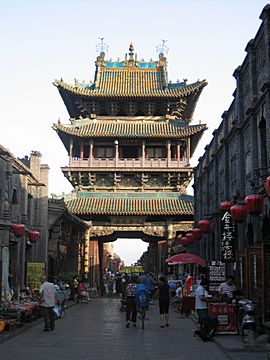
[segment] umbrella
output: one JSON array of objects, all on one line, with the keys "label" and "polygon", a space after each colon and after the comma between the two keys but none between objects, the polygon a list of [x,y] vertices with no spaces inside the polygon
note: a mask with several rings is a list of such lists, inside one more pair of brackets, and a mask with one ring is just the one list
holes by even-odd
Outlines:
[{"label": "umbrella", "polygon": [[181,254],[177,254],[167,259],[166,258],[166,263],[168,263],[170,265],[183,264],[187,264],[192,263],[200,265],[204,267],[208,267],[208,266],[204,259],[201,258],[193,254],[183,253],[179,253]]}]

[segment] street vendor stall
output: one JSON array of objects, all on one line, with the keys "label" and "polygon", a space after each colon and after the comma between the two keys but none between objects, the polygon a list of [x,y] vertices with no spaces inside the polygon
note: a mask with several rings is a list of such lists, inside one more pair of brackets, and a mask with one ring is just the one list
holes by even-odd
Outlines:
[{"label": "street vendor stall", "polygon": [[209,303],[208,306],[208,313],[211,318],[217,319],[217,326],[215,330],[216,333],[223,334],[237,334],[236,317],[236,306],[235,304],[223,303]]}]

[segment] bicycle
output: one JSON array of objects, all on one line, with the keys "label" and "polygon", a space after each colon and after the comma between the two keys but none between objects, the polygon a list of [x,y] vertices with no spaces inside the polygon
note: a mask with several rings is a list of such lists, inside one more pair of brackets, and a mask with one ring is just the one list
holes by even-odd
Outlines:
[{"label": "bicycle", "polygon": [[144,307],[140,307],[139,310],[141,318],[141,325],[142,329],[144,329],[145,315],[145,309]]},{"label": "bicycle", "polygon": [[149,293],[147,290],[143,289],[137,295],[137,304],[138,310],[140,313],[141,317],[142,329],[144,329],[145,315],[145,311],[148,310],[149,306]]}]

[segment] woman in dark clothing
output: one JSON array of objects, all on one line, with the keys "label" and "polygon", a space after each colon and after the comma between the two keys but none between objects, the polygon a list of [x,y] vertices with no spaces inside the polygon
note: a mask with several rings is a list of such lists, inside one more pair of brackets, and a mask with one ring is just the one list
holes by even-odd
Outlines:
[{"label": "woman in dark clothing", "polygon": [[128,328],[130,324],[130,322],[132,322],[134,327],[136,327],[137,311],[135,294],[136,292],[137,283],[136,282],[136,278],[132,278],[130,283],[127,285],[126,292],[126,299],[127,303],[126,310],[126,327]]},{"label": "woman in dark clothing", "polygon": [[159,279],[158,288],[157,293],[155,297],[159,297],[159,301],[160,319],[160,327],[164,329],[164,326],[169,326],[169,312],[170,292],[170,288],[165,277],[161,276]]}]

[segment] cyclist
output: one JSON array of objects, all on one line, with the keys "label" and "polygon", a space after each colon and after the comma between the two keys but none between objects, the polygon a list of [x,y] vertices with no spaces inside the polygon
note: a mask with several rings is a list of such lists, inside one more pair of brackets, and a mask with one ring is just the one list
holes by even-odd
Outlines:
[{"label": "cyclist", "polygon": [[136,302],[137,306],[137,310],[139,311],[141,315],[142,325],[142,329],[144,329],[145,311],[147,311],[149,308],[150,295],[149,292],[146,287],[144,282],[144,278],[139,278],[139,283],[136,289],[135,294]]}]

